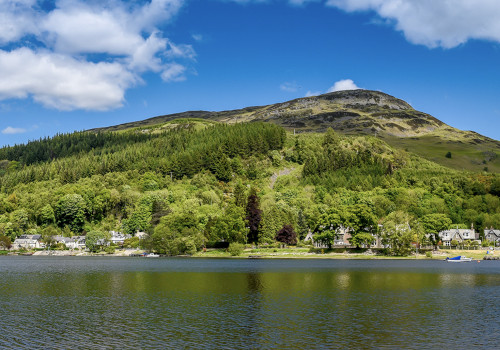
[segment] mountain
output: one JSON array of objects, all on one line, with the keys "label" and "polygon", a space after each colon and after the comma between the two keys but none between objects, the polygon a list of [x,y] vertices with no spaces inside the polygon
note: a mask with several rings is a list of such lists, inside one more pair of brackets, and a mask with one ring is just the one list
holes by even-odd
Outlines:
[{"label": "mountain", "polygon": [[[4,247],[23,234],[41,234],[49,245],[54,235],[69,236],[85,234],[104,239],[110,230],[132,234],[138,231],[148,232],[150,239],[140,242],[138,238],[129,240],[126,245],[132,247],[140,245],[146,249],[170,255],[192,254],[220,243],[252,243],[276,245],[277,233],[290,224],[302,240],[308,232],[314,232],[318,240],[331,244],[333,229],[341,226],[353,228],[354,242],[370,242],[365,228],[388,222],[394,227],[410,223],[410,227],[426,227],[434,232],[451,227],[475,227],[480,233],[483,228],[500,227],[500,174],[455,170],[425,159],[415,153],[427,151],[439,157],[440,163],[475,157],[476,147],[494,147],[496,143],[476,134],[453,129],[431,116],[414,110],[405,102],[378,92],[354,91],[330,94],[273,105],[226,112],[190,112],[156,118],[93,132],[75,132],[0,149],[0,242]],[[496,162],[496,152],[492,150],[487,167]],[[405,239],[407,249],[416,236],[412,234]],[[293,134],[277,124],[300,131]],[[419,235],[420,243],[427,244],[426,235]],[[432,144],[439,143],[446,149],[439,149]],[[389,140],[399,146],[390,146]],[[105,247],[110,253],[114,247]],[[334,131],[330,125],[344,133]]]},{"label": "mountain", "polygon": [[195,118],[231,124],[245,122],[261,121],[274,123],[294,132],[323,132],[330,128],[345,134],[372,135],[381,138],[391,145],[417,154],[427,159],[452,168],[463,170],[500,172],[500,142],[471,131],[463,131],[455,128],[426,113],[416,110],[409,104],[402,100],[381,92],[360,89],[334,92],[317,96],[301,98],[286,102],[269,105],[217,112],[201,111],[190,111],[181,113],[159,116],[141,121],[133,122],[105,128],[94,129],[90,131],[117,131],[135,128],[159,128],[176,119]]}]

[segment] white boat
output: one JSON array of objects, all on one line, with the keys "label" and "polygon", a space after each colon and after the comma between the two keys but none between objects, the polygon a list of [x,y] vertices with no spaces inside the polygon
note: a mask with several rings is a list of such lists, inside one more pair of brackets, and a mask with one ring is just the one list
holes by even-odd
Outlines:
[{"label": "white boat", "polygon": [[145,256],[148,258],[157,258],[160,256],[157,254],[153,253],[149,253],[149,254]]},{"label": "white boat", "polygon": [[450,262],[470,262],[474,259],[470,258],[468,258],[464,256],[455,256],[457,257],[450,258],[446,258],[445,261]]}]

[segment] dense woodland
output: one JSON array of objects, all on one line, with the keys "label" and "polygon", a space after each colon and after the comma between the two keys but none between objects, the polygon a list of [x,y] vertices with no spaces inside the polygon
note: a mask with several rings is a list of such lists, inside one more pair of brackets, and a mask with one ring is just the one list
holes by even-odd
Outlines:
[{"label": "dense woodland", "polygon": [[330,129],[324,134],[288,134],[279,126],[263,123],[228,125],[191,120],[177,120],[172,126],[101,133],[79,132],[0,149],[0,246],[23,234],[41,234],[48,240],[55,235],[99,235],[114,230],[132,234],[138,231],[149,232],[149,239],[139,242],[133,239],[126,243],[171,255],[191,252],[222,243],[272,244],[278,241],[287,244],[294,244],[304,238],[309,230],[328,246],[332,244],[336,228],[343,226],[353,229],[352,245],[370,245],[373,239],[372,233],[379,233],[391,247],[389,254],[406,254],[410,242],[437,244],[436,232],[451,227],[500,227],[500,176],[488,173],[466,173],[443,167],[405,151],[392,148],[376,137],[340,135]]}]

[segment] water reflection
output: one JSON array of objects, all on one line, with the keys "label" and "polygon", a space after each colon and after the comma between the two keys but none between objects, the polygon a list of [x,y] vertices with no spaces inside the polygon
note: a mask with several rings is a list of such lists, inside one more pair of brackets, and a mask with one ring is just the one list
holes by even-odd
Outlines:
[{"label": "water reflection", "polygon": [[290,261],[190,260],[166,259],[151,260],[145,259],[19,259],[0,257],[0,308],[2,315],[0,326],[0,348],[87,349],[147,348],[280,348],[449,348],[453,346],[495,348],[498,337],[499,306],[500,263],[490,262],[475,265],[457,266],[435,262]]}]

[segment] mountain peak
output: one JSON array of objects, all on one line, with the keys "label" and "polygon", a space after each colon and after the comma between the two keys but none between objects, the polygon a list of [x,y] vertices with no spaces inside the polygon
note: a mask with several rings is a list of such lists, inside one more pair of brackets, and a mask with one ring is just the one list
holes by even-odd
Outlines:
[{"label": "mountain peak", "polygon": [[353,107],[359,106],[376,105],[387,109],[402,110],[412,110],[413,108],[407,102],[382,92],[362,89],[357,89],[355,90],[345,90],[327,93],[322,95],[316,96],[317,99],[325,100],[343,105],[347,105]]}]

